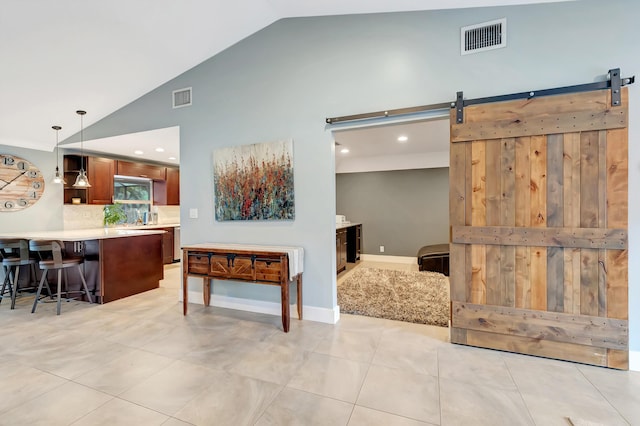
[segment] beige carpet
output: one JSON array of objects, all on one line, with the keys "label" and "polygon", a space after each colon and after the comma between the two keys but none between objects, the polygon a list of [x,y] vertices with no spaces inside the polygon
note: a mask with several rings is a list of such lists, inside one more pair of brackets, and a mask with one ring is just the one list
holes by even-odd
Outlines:
[{"label": "beige carpet", "polygon": [[354,314],[410,322],[443,326],[448,326],[450,306],[449,295],[449,278],[436,272],[409,272],[370,268],[360,268],[353,271],[351,275],[338,284],[338,304],[342,313]]}]

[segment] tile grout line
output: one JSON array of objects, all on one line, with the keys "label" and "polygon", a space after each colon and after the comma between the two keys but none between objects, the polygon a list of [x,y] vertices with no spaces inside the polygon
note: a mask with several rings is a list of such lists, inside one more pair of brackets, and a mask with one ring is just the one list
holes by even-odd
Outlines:
[{"label": "tile grout line", "polygon": [[513,376],[511,369],[505,358],[501,355],[501,357],[503,361],[511,379],[516,387],[516,389],[520,398],[526,409],[530,420],[531,420],[533,425],[537,425],[537,424],[531,412],[531,410],[524,397],[517,382]]},{"label": "tile grout line", "polygon": [[600,389],[597,385],[590,380],[578,366],[576,366],[576,368],[580,373],[597,391],[609,405],[614,409],[627,424],[631,425],[631,422],[627,419],[625,415],[618,410],[611,402],[607,397]]}]

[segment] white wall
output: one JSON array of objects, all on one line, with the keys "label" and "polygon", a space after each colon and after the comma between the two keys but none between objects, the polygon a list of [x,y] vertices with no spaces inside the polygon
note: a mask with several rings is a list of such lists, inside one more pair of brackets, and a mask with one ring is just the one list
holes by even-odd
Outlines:
[{"label": "white wall", "polygon": [[[304,305],[332,310],[336,304],[334,238],[335,189],[332,138],[323,118],[380,110],[453,101],[456,91],[463,90],[467,99],[584,83],[603,79],[608,69],[620,66],[624,77],[640,72],[640,57],[637,46],[640,3],[633,0],[584,0],[578,2],[446,11],[292,19],[280,20],[87,129],[88,137],[100,137],[177,125],[181,127],[181,218],[183,243],[219,241],[302,245],[306,249]],[[218,223],[213,220],[212,155],[214,148],[282,139],[294,138],[296,221],[280,223]],[[508,18],[508,48],[462,57],[459,51],[459,27],[503,17]],[[629,300],[640,301],[640,207],[632,197],[629,211],[630,233]],[[630,141],[630,193],[633,198],[640,177],[639,120],[640,91],[637,86],[631,86]],[[216,283],[217,294],[277,301],[279,297],[272,289],[251,285]],[[193,86],[193,107],[172,110],[170,103],[172,89]],[[640,354],[640,309],[630,308],[631,349]],[[188,213],[191,208],[199,209],[199,219],[189,219]]]},{"label": "white wall", "polygon": [[[45,182],[45,188],[41,199],[28,208],[14,212],[0,212],[0,232],[38,231],[52,229],[62,229],[62,210],[63,190],[62,186],[51,183],[56,168],[56,155],[52,152],[38,151],[10,146],[0,145],[0,153],[14,155],[28,160],[37,167],[43,174]],[[60,162],[60,170],[62,170],[62,163]]]}]

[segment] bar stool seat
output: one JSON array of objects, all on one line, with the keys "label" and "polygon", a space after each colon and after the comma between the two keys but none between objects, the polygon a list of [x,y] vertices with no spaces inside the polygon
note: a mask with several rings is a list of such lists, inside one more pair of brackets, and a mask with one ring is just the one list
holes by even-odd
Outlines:
[{"label": "bar stool seat", "polygon": [[35,280],[36,275],[35,266],[37,260],[30,256],[28,241],[24,239],[0,239],[0,256],[5,275],[0,293],[0,303],[4,297],[8,288],[11,299],[11,309],[14,309],[18,290],[18,283],[20,271],[20,267],[30,265],[30,270]]},{"label": "bar stool seat", "polygon": [[[39,268],[44,271],[37,290],[32,310],[32,313],[35,313],[43,285],[47,280],[47,274],[49,270],[57,270],[57,290],[55,294],[57,298],[57,315],[60,315],[62,294],[64,293],[68,301],[69,300],[68,281],[66,270],[68,268],[77,268],[84,290],[78,292],[85,294],[90,303],[93,303],[81,266],[84,262],[84,258],[76,256],[68,256],[64,255],[64,246],[61,241],[53,240],[33,240],[29,242],[30,250],[38,252],[42,258],[38,263]],[[65,269],[65,280],[68,290],[62,291],[62,273]]]}]

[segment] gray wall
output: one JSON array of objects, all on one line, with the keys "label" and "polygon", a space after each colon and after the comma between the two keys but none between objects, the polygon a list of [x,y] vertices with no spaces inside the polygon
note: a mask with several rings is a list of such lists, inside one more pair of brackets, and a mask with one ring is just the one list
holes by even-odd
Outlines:
[{"label": "gray wall", "polygon": [[[363,254],[380,254],[396,256],[416,256],[418,249],[424,245],[448,243],[449,239],[448,194],[448,168],[336,174],[336,213],[346,215],[349,221],[363,223]],[[385,245],[385,253],[379,253],[379,245]]]},{"label": "gray wall", "polygon": [[[103,137],[176,125],[181,127],[181,220],[183,242],[221,241],[302,245],[306,249],[304,305],[332,309],[336,306],[334,224],[335,207],[334,164],[331,131],[324,125],[324,118],[365,112],[452,101],[459,89],[472,98],[578,84],[603,79],[608,69],[620,66],[625,77],[640,72],[640,57],[638,53],[640,2],[629,0],[586,0],[561,3],[444,11],[289,19],[281,20],[155,90],[87,129],[86,138]],[[213,221],[212,152],[214,148],[287,138],[294,139],[296,207],[296,221],[284,223],[217,223]],[[460,56],[459,27],[502,17],[508,20],[508,47],[479,54]],[[630,194],[635,194],[640,178],[640,90],[637,83],[630,88]],[[640,205],[633,200],[629,209],[630,231],[629,299],[635,303],[640,299]],[[280,298],[261,286],[216,284],[216,293],[275,301]],[[170,103],[171,90],[193,86],[193,107],[172,110]],[[630,308],[631,349],[640,352],[640,309]],[[189,219],[190,208],[199,208],[199,219]]]},{"label": "gray wall", "polygon": [[[62,229],[63,223],[62,207],[63,203],[63,186],[51,183],[56,168],[56,158],[54,153],[21,148],[10,146],[0,145],[0,153],[14,155],[28,160],[40,169],[44,176],[45,188],[41,199],[26,209],[15,212],[0,212],[0,232],[19,232]],[[60,170],[62,170],[62,162],[60,162]],[[60,155],[62,159],[62,150]]]}]

